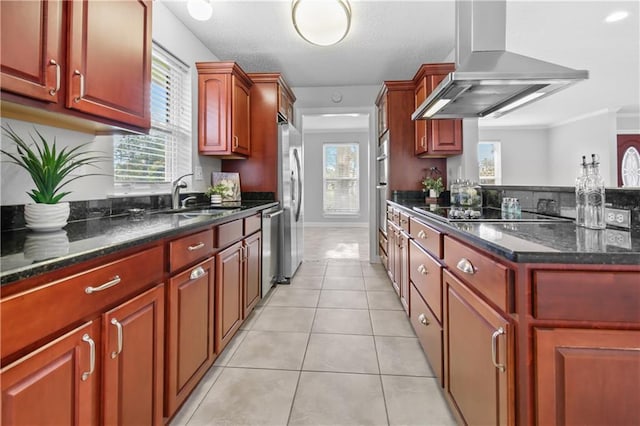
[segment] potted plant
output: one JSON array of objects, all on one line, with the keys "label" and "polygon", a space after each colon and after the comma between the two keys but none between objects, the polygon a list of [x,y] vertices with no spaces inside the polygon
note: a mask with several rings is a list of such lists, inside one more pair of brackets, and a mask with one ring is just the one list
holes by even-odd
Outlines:
[{"label": "potted plant", "polygon": [[432,178],[434,177],[425,177],[422,182],[423,187],[425,192],[428,192],[428,198],[437,198],[444,189],[443,180],[442,182],[442,177]]},{"label": "potted plant", "polygon": [[35,231],[53,231],[66,226],[70,211],[69,203],[59,201],[71,192],[60,191],[64,186],[79,178],[98,174],[86,174],[70,177],[71,173],[81,167],[102,161],[106,157],[92,155],[96,151],[85,151],[81,150],[88,144],[83,144],[72,148],[66,147],[58,149],[55,138],[50,144],[36,128],[37,138],[30,134],[33,147],[19,136],[9,125],[1,127],[3,132],[15,145],[18,152],[10,152],[0,148],[1,153],[9,158],[8,162],[15,164],[28,172],[36,188],[27,193],[35,203],[25,204],[24,213],[26,226]]},{"label": "potted plant", "polygon": [[222,183],[218,183],[212,186],[211,186],[206,190],[205,194],[210,197],[211,204],[222,204],[222,197],[227,193],[228,189],[226,185]]}]

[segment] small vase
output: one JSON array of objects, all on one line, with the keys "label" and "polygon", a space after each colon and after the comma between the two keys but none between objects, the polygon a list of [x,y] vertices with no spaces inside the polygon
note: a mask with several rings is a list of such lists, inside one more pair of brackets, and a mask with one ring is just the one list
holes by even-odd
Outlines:
[{"label": "small vase", "polygon": [[70,214],[70,207],[68,202],[54,204],[36,203],[26,204],[24,208],[24,215],[26,227],[34,231],[43,232],[48,232],[60,230],[66,225]]},{"label": "small vase", "polygon": [[429,198],[438,198],[438,194],[439,195],[437,191],[433,189],[430,189],[429,192]]},{"label": "small vase", "polygon": [[212,205],[217,204],[221,204],[222,202],[222,196],[218,194],[214,194],[210,196],[210,201]]}]

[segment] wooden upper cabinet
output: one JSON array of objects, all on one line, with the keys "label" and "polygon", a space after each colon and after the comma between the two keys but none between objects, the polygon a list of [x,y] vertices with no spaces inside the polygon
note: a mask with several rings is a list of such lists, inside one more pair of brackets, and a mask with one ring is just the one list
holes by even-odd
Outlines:
[{"label": "wooden upper cabinet", "polygon": [[69,34],[68,67],[66,71],[67,86],[66,107],[145,128],[150,128],[150,106],[149,102],[151,70],[151,23],[152,17],[150,0],[122,1],[85,1],[69,1]]},{"label": "wooden upper cabinet", "polygon": [[[1,31],[0,39],[1,63],[0,87],[5,91],[48,102],[58,103],[62,76],[62,68],[65,63],[62,46],[62,2],[54,0],[43,1],[0,1]],[[25,31],[25,23],[30,23],[29,31]]]},{"label": "wooden upper cabinet", "polygon": [[195,64],[198,70],[198,127],[199,131],[198,140],[200,154],[220,156],[227,158],[246,158],[251,154],[250,127],[251,114],[250,109],[250,90],[253,83],[247,74],[235,62],[203,62]]},{"label": "wooden upper cabinet", "polygon": [[[441,157],[462,154],[462,119],[439,119],[437,120],[415,120],[415,155],[423,157]],[[415,109],[419,106],[446,76],[450,72],[455,71],[454,63],[444,63],[440,64],[423,64],[414,77],[415,87]]]},{"label": "wooden upper cabinet", "polygon": [[288,123],[292,125],[294,124],[294,111],[293,109],[296,98],[291,90],[281,77],[278,80],[278,119]]},{"label": "wooden upper cabinet", "polygon": [[[152,40],[151,36],[152,0],[110,1],[68,1],[42,0],[38,1],[1,1],[2,27],[1,31],[2,67],[1,87],[11,105],[7,110],[15,118],[52,124],[80,119],[103,123],[109,127],[124,128],[143,132],[150,128],[150,92]],[[79,122],[77,127],[87,127]]]},{"label": "wooden upper cabinet", "polygon": [[376,103],[377,109],[378,131],[379,138],[384,132],[388,130],[389,125],[388,118],[388,100],[387,98],[388,94],[388,90],[384,86],[377,98]]}]

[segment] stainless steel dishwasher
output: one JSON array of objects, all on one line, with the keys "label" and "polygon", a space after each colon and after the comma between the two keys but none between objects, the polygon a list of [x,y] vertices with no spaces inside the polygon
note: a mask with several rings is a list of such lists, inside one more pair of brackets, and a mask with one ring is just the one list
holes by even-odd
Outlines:
[{"label": "stainless steel dishwasher", "polygon": [[262,298],[266,295],[273,285],[277,282],[279,275],[280,254],[279,251],[279,239],[282,214],[284,210],[279,206],[277,206],[262,212],[262,254],[263,258],[262,269]]}]

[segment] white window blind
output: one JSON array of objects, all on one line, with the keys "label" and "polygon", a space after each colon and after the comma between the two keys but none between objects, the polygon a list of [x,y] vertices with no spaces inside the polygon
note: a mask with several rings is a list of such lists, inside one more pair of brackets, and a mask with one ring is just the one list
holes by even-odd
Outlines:
[{"label": "white window blind", "polygon": [[140,183],[164,183],[169,182],[181,175],[191,172],[191,79],[189,67],[160,46],[154,43],[152,53],[152,71],[150,97],[151,109],[151,129],[148,135],[129,135],[116,138],[114,149],[114,180],[115,184]]},{"label": "white window blind", "polygon": [[354,215],[359,214],[359,147],[357,143],[345,143],[335,144],[325,143],[323,146],[323,210],[326,215]]}]

